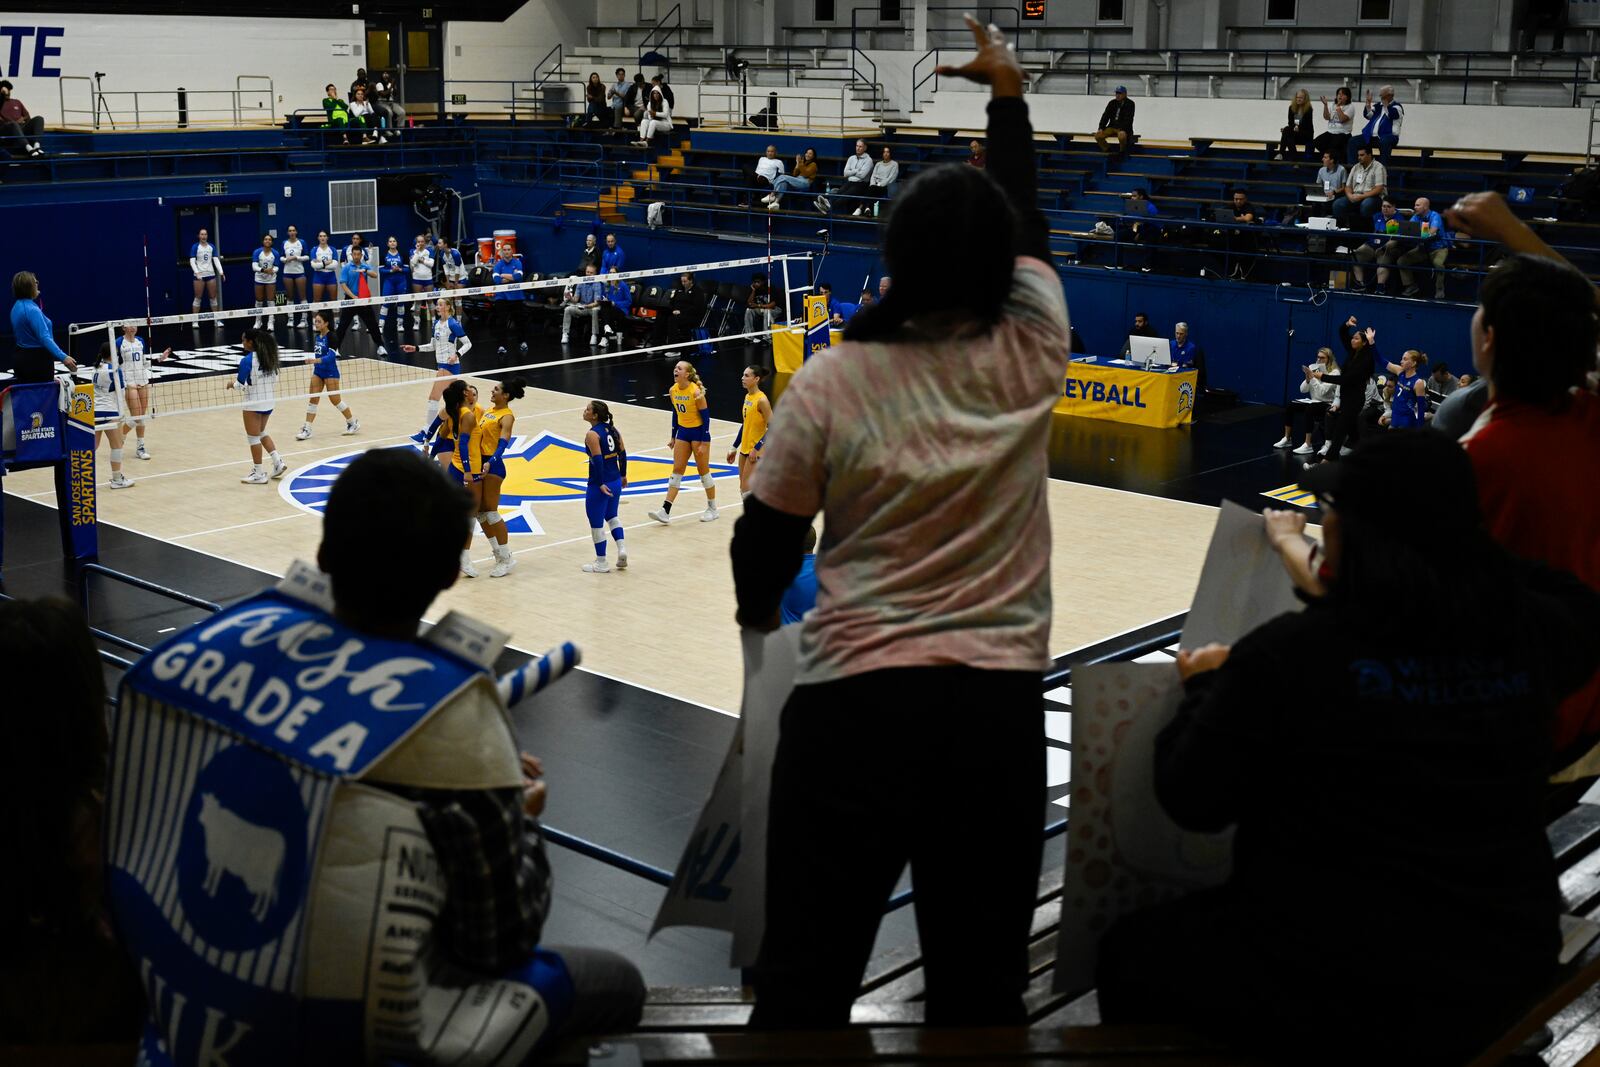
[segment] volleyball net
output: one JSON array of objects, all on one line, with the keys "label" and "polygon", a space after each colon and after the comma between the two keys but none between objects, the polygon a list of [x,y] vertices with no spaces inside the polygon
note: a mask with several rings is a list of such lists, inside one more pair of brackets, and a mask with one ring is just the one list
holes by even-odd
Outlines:
[{"label": "volleyball net", "polygon": [[[277,342],[279,363],[275,403],[286,408],[310,396],[317,335],[311,318],[326,311],[335,329],[346,316],[352,321],[337,345],[341,377],[336,387],[344,398],[414,388],[435,378],[437,364],[433,350],[405,351],[402,346],[432,345],[436,302],[446,298],[472,344],[460,358],[461,373],[503,376],[620,357],[679,353],[691,361],[709,345],[742,344],[769,336],[767,317],[746,321],[752,275],[766,275],[775,303],[770,326],[795,321],[797,301],[812,288],[811,254],[801,253],[674,265],[600,275],[527,275],[523,282],[299,303],[278,302],[271,305],[152,317],[138,314],[69,326],[69,353],[79,365],[76,378],[90,381],[103,351],[122,382],[142,378],[116,344],[125,323],[137,329],[149,382],[147,418],[244,408],[245,394],[236,381],[243,355],[242,335],[259,320]],[[538,357],[568,322],[565,309],[586,282],[598,284],[609,301],[617,284],[629,287],[628,309],[603,310],[597,323],[586,313],[571,316],[571,342],[556,359]],[[687,273],[704,301],[704,311],[694,324],[671,319],[671,296]],[[118,388],[115,401],[124,415],[130,415],[125,390]],[[590,330],[603,332],[607,347],[589,346]]]}]

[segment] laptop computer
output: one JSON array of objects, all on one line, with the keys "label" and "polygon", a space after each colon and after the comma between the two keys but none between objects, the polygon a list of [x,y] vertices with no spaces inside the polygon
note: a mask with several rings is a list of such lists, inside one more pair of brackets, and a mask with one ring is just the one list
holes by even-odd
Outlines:
[{"label": "laptop computer", "polygon": [[1234,211],[1231,207],[1212,207],[1212,216],[1214,221],[1225,223],[1233,223],[1237,220]]}]

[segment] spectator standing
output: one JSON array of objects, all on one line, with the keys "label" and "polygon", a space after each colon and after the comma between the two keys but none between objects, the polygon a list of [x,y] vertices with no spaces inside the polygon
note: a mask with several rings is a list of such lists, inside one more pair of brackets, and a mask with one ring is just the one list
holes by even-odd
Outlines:
[{"label": "spectator standing", "polygon": [[[528,350],[526,341],[522,339],[527,291],[519,288],[493,293],[492,315],[498,346],[498,355],[505,355],[510,336],[518,338],[520,353],[525,356]],[[492,284],[499,286],[520,283],[525,279],[522,260],[506,242],[497,246],[497,257],[492,267]]]},{"label": "spectator standing", "polygon": [[1312,377],[1316,370],[1324,374],[1337,373],[1338,367],[1331,348],[1324,347],[1318,350],[1316,362],[1302,367],[1303,378],[1298,391],[1309,399],[1310,404],[1292,403],[1286,406],[1283,437],[1274,444],[1274,448],[1287,449],[1294,445],[1294,421],[1297,413],[1305,418],[1304,443],[1292,448],[1295,455],[1311,455],[1315,450],[1314,437],[1319,429],[1324,430],[1330,411],[1337,401],[1338,385]]},{"label": "spectator standing", "polygon": [[607,112],[606,103],[607,98],[606,89],[598,72],[591,72],[584,89],[586,109],[582,122],[586,124],[605,125]]},{"label": "spectator standing", "polygon": [[[874,216],[878,215],[882,200],[891,196],[892,187],[897,183],[899,174],[899,163],[893,159],[890,147],[886,145],[881,150],[880,159],[874,164],[869,184],[869,191],[876,197],[871,204],[871,212]],[[854,216],[864,214],[864,206],[853,211]]]},{"label": "spectator standing", "polygon": [[1376,291],[1387,292],[1392,266],[1400,255],[1404,243],[1399,235],[1401,224],[1394,201],[1385,196],[1381,201],[1381,210],[1372,219],[1373,236],[1357,248],[1353,254],[1353,273],[1357,289],[1367,288],[1365,268],[1375,262],[1379,264],[1376,274]]},{"label": "spectator standing", "polygon": [[625,253],[620,246],[614,233],[608,233],[605,237],[605,248],[601,257],[601,273],[606,274],[625,271]]},{"label": "spectator standing", "polygon": [[1356,149],[1357,163],[1348,172],[1345,186],[1341,193],[1333,202],[1331,210],[1342,228],[1357,229],[1359,218],[1370,218],[1379,210],[1387,188],[1387,171],[1383,164],[1373,159],[1370,148],[1364,145]]},{"label": "spectator standing", "polygon": [[1337,161],[1346,161],[1356,112],[1352,102],[1352,95],[1348,87],[1341,86],[1336,90],[1334,102],[1331,106],[1326,96],[1321,97],[1322,115],[1325,125],[1325,132],[1317,137],[1313,143],[1317,151],[1330,152]]},{"label": "spectator standing", "polygon": [[576,273],[581,274],[585,273],[585,268],[593,266],[597,273],[602,265],[602,254],[597,242],[595,234],[591,232],[585,235],[585,246],[580,255]]},{"label": "spectator standing", "polygon": [[[1600,497],[1600,400],[1593,391],[1596,357],[1595,290],[1581,273],[1565,262],[1516,217],[1497,193],[1476,193],[1461,199],[1448,214],[1454,230],[1503,244],[1510,252],[1484,280],[1471,331],[1474,367],[1489,384],[1474,383],[1451,398],[1450,404],[1487,390],[1489,404],[1463,442],[1477,475],[1480,498],[1491,535],[1513,553],[1570,571],[1592,589],[1600,591]],[[1558,715],[1554,767],[1569,767],[1562,778],[1594,775],[1597,763],[1591,748],[1600,736],[1600,673],[1562,704]]]},{"label": "spectator standing", "polygon": [[[843,166],[843,184],[832,193],[842,200],[865,197],[870,189],[870,180],[873,164],[866,141],[859,139],[855,142],[853,154],[846,159]],[[828,213],[831,209],[831,202],[826,192],[817,197],[815,202],[819,212]]]},{"label": "spectator standing", "polygon": [[[0,756],[0,809],[6,813],[0,841],[16,875],[0,880],[0,1025],[8,1046],[107,1043],[134,1045],[145,1013],[137,976],[116,942],[110,921],[101,859],[102,819],[108,770],[107,706],[102,665],[80,608],[63,599],[0,600],[0,672],[8,687],[5,724],[9,739]],[[68,1062],[66,1050],[53,1058],[41,1047],[33,1051],[38,1062]],[[30,713],[28,709],[48,707],[49,714]]]},{"label": "spectator standing", "polygon": [[14,85],[8,80],[0,80],[0,144],[14,157],[38,157],[44,155],[39,139],[45,130],[42,117],[31,116],[25,105],[13,96]]},{"label": "spectator standing", "polygon": [[1117,142],[1117,152],[1125,155],[1132,141],[1135,104],[1128,96],[1125,86],[1118,85],[1114,92],[1114,96],[1106,105],[1093,137],[1102,151],[1110,154],[1112,150],[1106,142],[1113,140]]},{"label": "spectator standing", "polygon": [[352,99],[354,97],[358,88],[365,90],[369,86],[368,74],[365,68],[358,68],[355,76],[349,88],[349,94]]},{"label": "spectator standing", "polygon": [[58,346],[53,337],[53,327],[39,305],[40,288],[37,278],[32,272],[22,271],[14,275],[12,285],[14,302],[9,312],[14,349],[10,364],[16,384],[48,382],[54,377],[54,362],[59,359],[69,370],[77,370],[77,363]]},{"label": "spectator standing", "polygon": [[585,280],[578,283],[568,295],[568,301],[563,311],[561,344],[569,343],[572,319],[588,316],[591,324],[590,345],[595,346],[599,341],[599,313],[603,290],[602,283],[596,278],[597,268],[595,264],[584,264]]},{"label": "spectator standing", "polygon": [[1296,145],[1303,145],[1307,159],[1313,158],[1313,112],[1308,92],[1302,88],[1295,93],[1288,107],[1286,125],[1280,130],[1280,141],[1273,159],[1288,159],[1293,157]]},{"label": "spectator standing", "polygon": [[[1246,280],[1255,262],[1254,256],[1259,250],[1259,236],[1247,230],[1234,228],[1225,230],[1223,235],[1226,250],[1233,261],[1229,277]],[[1232,194],[1230,204],[1226,206],[1232,210],[1235,226],[1253,226],[1261,222],[1261,218],[1245,191],[1236,189]]]},{"label": "spectator standing", "polygon": [[983,170],[987,165],[986,151],[981,140],[974,139],[969,144],[969,155],[967,159],[967,164]]},{"label": "spectator standing", "polygon": [[1352,315],[1340,328],[1340,340],[1348,356],[1336,374],[1314,369],[1311,376],[1318,381],[1338,386],[1338,417],[1333,424],[1321,454],[1306,463],[1308,470],[1321,458],[1334,459],[1351,451],[1359,437],[1360,416],[1366,402],[1367,388],[1374,374],[1376,356],[1374,328],[1358,331],[1356,317]]},{"label": "spectator standing", "polygon": [[1393,86],[1385,85],[1379,89],[1379,100],[1374,102],[1371,92],[1367,92],[1363,115],[1366,121],[1362,131],[1352,139],[1352,148],[1367,147],[1375,150],[1385,168],[1389,165],[1393,148],[1397,145],[1404,118],[1404,109],[1394,98]]},{"label": "spectator standing", "polygon": [[[784,162],[778,157],[775,145],[768,145],[761,159],[757,160],[753,169],[754,183],[757,189],[767,187],[767,193],[762,196],[769,195],[774,182],[785,173]],[[747,207],[747,202],[740,205]]]},{"label": "spectator standing", "polygon": [[765,274],[755,273],[752,277],[747,303],[744,325],[744,333],[761,333],[762,337],[757,339],[764,342],[769,340],[774,318],[776,304]]},{"label": "spectator standing", "polygon": [[[1554,976],[1561,947],[1560,896],[1543,813],[1551,712],[1600,665],[1600,598],[1569,575],[1516,559],[1487,536],[1468,458],[1439,435],[1413,430],[1366,441],[1348,461],[1310,471],[1299,484],[1317,495],[1324,524],[1321,547],[1305,542],[1305,513],[1268,512],[1267,534],[1307,606],[1267,622],[1232,645],[1182,650],[1177,663],[1185,694],[1173,720],[1157,735],[1151,774],[1156,802],[1184,830],[1212,833],[1235,827],[1234,865],[1224,885],[1126,915],[1102,939],[1096,976],[1102,1020],[1113,1025],[1163,1023],[1197,1026],[1230,1042],[1302,1042],[1298,1060],[1346,1064],[1363,1061],[1369,1034],[1329,1030],[1326,1018],[1360,1015],[1374,1003],[1406,1005],[1383,1019],[1385,1062],[1442,1064],[1466,1062],[1520,1016],[1527,1000]],[[1281,692],[1302,676],[1310,648],[1323,667],[1291,717],[1282,714]],[[1449,939],[1417,938],[1413,918],[1422,913],[1453,932]],[[1441,789],[1453,798],[1450,818],[1439,818]]]},{"label": "spectator standing", "polygon": [[[900,279],[886,300],[853,320],[845,342],[807,359],[780,403],[731,549],[740,623],[767,631],[779,625],[781,598],[800,566],[804,532],[819,510],[825,515],[817,607],[803,622],[797,683],[785,707],[772,778],[766,877],[766,930],[756,974],[755,1027],[845,1026],[885,903],[908,859],[918,886],[918,926],[927,975],[926,1018],[928,1025],[1023,1025],[1028,934],[1037,888],[1044,775],[1039,681],[1049,659],[1048,427],[1067,359],[1068,316],[1036,199],[1032,138],[1017,60],[995,26],[985,31],[968,16],[980,48],[971,64],[939,73],[990,83],[988,171],[955,164],[928,168],[913,181],[890,216],[882,253]],[[963,798],[931,825],[910,801],[958,765],[963,769]],[[942,282],[952,262],[964,264],[970,281],[954,289]],[[963,729],[973,699],[986,708],[982,730]],[[827,788],[816,788],[819,760],[829,767]]]},{"label": "spectator standing", "polygon": [[764,199],[769,211],[777,211],[781,206],[781,199],[784,193],[791,190],[805,191],[810,188],[817,175],[818,168],[815,149],[809,147],[796,157],[793,173],[777,177],[773,182],[773,191]]},{"label": "spectator standing", "polygon": [[628,83],[625,69],[620,67],[614,71],[615,83],[608,88],[607,97],[613,113],[613,128],[617,129],[621,128],[628,92]]},{"label": "spectator standing", "polygon": [[1429,197],[1419,197],[1415,200],[1411,221],[1420,224],[1420,234],[1414,246],[1399,256],[1402,296],[1417,297],[1422,292],[1416,283],[1414,271],[1407,267],[1431,266],[1433,270],[1435,299],[1444,299],[1445,274],[1443,270],[1449,251],[1449,244],[1443,233],[1444,223],[1441,215],[1432,209]]}]

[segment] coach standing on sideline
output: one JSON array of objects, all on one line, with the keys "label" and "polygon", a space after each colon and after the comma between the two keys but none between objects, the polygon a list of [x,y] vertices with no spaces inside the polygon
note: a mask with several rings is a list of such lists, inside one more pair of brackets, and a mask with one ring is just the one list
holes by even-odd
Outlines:
[{"label": "coach standing on sideline", "polygon": [[[896,200],[885,227],[883,257],[899,280],[881,303],[853,318],[843,343],[809,359],[782,396],[731,550],[741,624],[764,631],[778,627],[780,600],[801,562],[803,537],[818,510],[825,514],[817,607],[802,622],[798,681],[782,713],[768,823],[765,936],[756,970],[753,1027],[774,1028],[846,1026],[884,907],[906,862],[912,866],[931,1026],[1024,1025],[1028,938],[1037,889],[1045,776],[1041,679],[1049,663],[1051,537],[1047,503],[1049,418],[1068,361],[1068,314],[1037,206],[1032,140],[1020,69],[1000,30],[967,18],[979,50],[970,64],[938,73],[990,85],[987,171],[956,163],[925,169]],[[938,280],[952,262],[971,268],[972,283],[953,293]]]},{"label": "coach standing on sideline", "polygon": [[12,364],[16,384],[47,382],[54,376],[54,361],[59,359],[71,370],[77,370],[77,363],[59,348],[53,338],[51,323],[38,305],[39,285],[35,275],[27,270],[14,275],[12,285],[14,300],[10,315],[15,348]]}]

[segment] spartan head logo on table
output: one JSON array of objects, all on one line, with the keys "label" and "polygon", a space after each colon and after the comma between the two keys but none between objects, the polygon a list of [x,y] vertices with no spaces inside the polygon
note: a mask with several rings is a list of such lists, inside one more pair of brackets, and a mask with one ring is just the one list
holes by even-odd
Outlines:
[{"label": "spartan head logo on table", "polygon": [[1193,384],[1188,382],[1181,382],[1178,389],[1177,414],[1182,415],[1193,410],[1195,397]]}]

